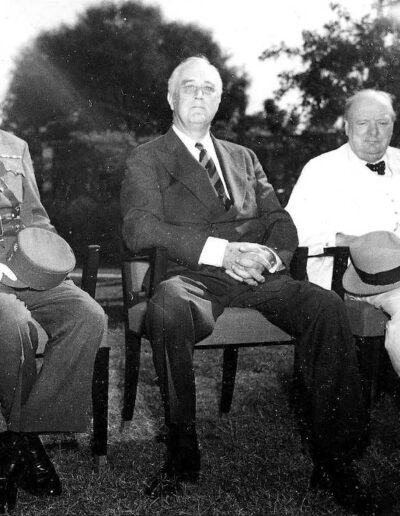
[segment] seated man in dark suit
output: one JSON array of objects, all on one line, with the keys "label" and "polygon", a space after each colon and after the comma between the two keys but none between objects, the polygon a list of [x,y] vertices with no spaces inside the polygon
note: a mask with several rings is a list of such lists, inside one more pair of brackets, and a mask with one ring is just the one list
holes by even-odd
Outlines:
[{"label": "seated man in dark suit", "polygon": [[200,468],[200,454],[196,431],[196,396],[192,357],[195,343],[212,332],[215,321],[227,306],[256,308],[272,322],[297,337],[297,354],[304,415],[307,414],[309,450],[314,463],[312,483],[318,486],[326,476],[338,503],[361,514],[375,510],[377,504],[359,483],[353,465],[354,455],[366,431],[366,416],[363,404],[355,347],[342,302],[334,293],[308,283],[293,280],[288,273],[289,263],[298,243],[296,229],[289,215],[280,205],[255,154],[250,150],[235,144],[214,138],[210,133],[210,126],[221,99],[222,83],[218,70],[203,57],[192,57],[181,63],[169,78],[168,102],[173,112],[173,126],[165,135],[134,150],[129,159],[121,194],[124,240],[133,252],[152,246],[163,246],[168,250],[169,260],[168,278],[159,285],[149,305],[147,322],[169,430],[166,461],[160,474],[147,487],[151,495],[174,492],[182,481],[197,481]]}]

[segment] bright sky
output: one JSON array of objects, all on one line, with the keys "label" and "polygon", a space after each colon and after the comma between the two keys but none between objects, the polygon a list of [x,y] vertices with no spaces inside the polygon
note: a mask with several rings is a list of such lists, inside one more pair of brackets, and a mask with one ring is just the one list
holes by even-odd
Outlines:
[{"label": "bright sky", "polygon": [[[250,98],[249,113],[262,109],[262,103],[278,86],[277,74],[283,69],[287,68],[288,62],[259,61],[258,57],[266,48],[284,41],[289,45],[297,45],[301,43],[301,31],[305,29],[320,29],[325,23],[333,18],[329,5],[332,0],[141,0],[144,5],[159,5],[166,19],[194,23],[211,31],[214,38],[223,50],[231,56],[230,64],[235,65],[247,72],[252,84],[249,90]],[[0,24],[0,102],[4,97],[12,70],[14,60],[21,48],[27,45],[42,30],[56,28],[62,24],[71,25],[77,20],[77,16],[90,6],[103,4],[102,0],[0,0],[1,11]],[[374,0],[342,0],[340,3],[346,7],[354,17],[358,18],[370,12]]]}]

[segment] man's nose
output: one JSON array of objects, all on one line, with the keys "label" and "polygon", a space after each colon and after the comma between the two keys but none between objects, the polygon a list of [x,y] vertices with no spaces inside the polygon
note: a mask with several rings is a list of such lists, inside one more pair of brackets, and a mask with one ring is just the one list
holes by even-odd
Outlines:
[{"label": "man's nose", "polygon": [[201,98],[205,95],[204,94],[203,90],[201,86],[199,86],[195,88],[195,98]]},{"label": "man's nose", "polygon": [[375,136],[377,136],[379,133],[379,127],[377,123],[375,122],[371,122],[368,128],[370,135]]}]

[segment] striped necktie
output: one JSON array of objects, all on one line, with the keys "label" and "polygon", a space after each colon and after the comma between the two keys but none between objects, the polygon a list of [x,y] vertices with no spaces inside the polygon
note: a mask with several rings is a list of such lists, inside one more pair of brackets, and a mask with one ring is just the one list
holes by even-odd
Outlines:
[{"label": "striped necktie", "polygon": [[210,156],[207,151],[201,143],[196,143],[195,147],[200,150],[199,161],[202,166],[206,169],[212,186],[213,186],[215,192],[227,211],[228,211],[232,203],[226,194],[225,189],[214,162]]}]

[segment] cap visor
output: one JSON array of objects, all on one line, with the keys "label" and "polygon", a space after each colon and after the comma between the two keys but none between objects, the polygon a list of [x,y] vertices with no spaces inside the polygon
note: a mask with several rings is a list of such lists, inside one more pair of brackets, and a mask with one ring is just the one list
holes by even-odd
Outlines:
[{"label": "cap visor", "polygon": [[0,271],[1,277],[0,281],[4,284],[15,288],[27,288],[27,285],[18,279],[17,278],[13,271],[6,265],[2,263],[0,263]]}]

